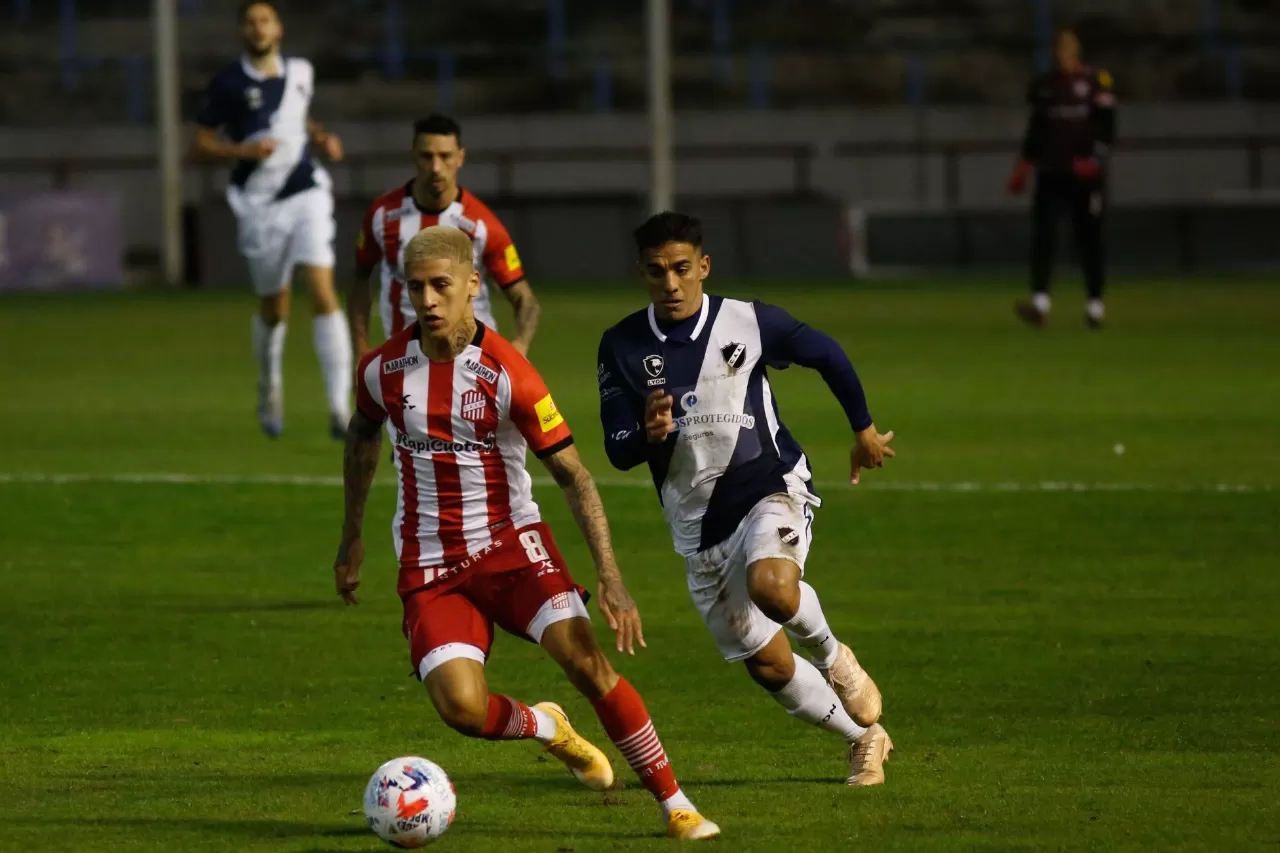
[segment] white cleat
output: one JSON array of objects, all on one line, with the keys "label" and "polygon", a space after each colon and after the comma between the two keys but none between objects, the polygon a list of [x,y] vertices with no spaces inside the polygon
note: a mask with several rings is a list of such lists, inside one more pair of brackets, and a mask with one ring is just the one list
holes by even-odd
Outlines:
[{"label": "white cleat", "polygon": [[268,389],[260,387],[257,414],[260,425],[264,433],[270,438],[274,439],[279,437],[283,430],[283,403],[280,389]]},{"label": "white cleat", "polygon": [[849,763],[849,776],[845,783],[851,786],[868,786],[884,784],[885,776],[883,765],[887,760],[894,747],[885,729],[877,723],[873,725],[857,740],[850,744]]},{"label": "white cleat", "polygon": [[829,670],[823,671],[826,681],[840,699],[846,711],[858,725],[866,727],[878,722],[882,712],[882,698],[878,687],[858,662],[851,649],[842,642],[835,662]]}]

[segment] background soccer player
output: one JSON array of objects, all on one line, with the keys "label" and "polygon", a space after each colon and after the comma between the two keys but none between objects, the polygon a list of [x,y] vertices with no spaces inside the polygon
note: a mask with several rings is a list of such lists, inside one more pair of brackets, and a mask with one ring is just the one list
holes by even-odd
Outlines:
[{"label": "background soccer player", "polygon": [[199,113],[192,148],[193,156],[233,162],[227,198],[237,220],[239,249],[246,261],[261,305],[252,322],[253,351],[258,368],[258,419],[267,436],[277,437],[283,429],[282,357],[290,304],[290,285],[294,267],[300,267],[312,302],[314,342],[325,383],[333,435],[343,438],[350,411],[352,353],[346,325],[333,284],[334,203],[329,175],[310,157],[310,146],[320,147],[335,162],[344,155],[341,141],[308,117],[314,86],[314,70],[307,60],[279,54],[283,29],[277,12],[270,2],[246,2],[238,9],[245,54],[213,77]]},{"label": "background soccer player", "polygon": [[[624,470],[648,462],[677,551],[686,558],[688,587],[695,605],[726,660],[744,662],[750,676],[795,717],[841,735],[849,745],[849,785],[872,785],[884,782],[883,763],[893,746],[880,724],[881,694],[848,647],[834,638],[813,588],[801,579],[811,539],[812,509],[819,505],[805,455],[781,421],[765,370],[797,364],[818,370],[844,409],[854,434],[851,479],[856,485],[862,468],[881,467],[894,433],[880,434],[873,424],[859,379],[838,343],[773,306],[710,296],[702,290],[712,264],[702,250],[702,225],[693,217],[667,212],[652,217],[635,231],[639,272],[653,303],[605,331],[600,344],[598,374],[606,450],[613,465]],[[793,653],[788,633],[812,655],[813,663]]]},{"label": "background soccer player", "polygon": [[1081,64],[1079,42],[1074,32],[1065,28],[1055,36],[1055,68],[1033,79],[1026,95],[1030,112],[1019,161],[1007,184],[1010,194],[1022,194],[1031,171],[1035,172],[1031,266],[1031,301],[1017,303],[1014,310],[1023,321],[1037,327],[1045,324],[1051,305],[1049,293],[1059,219],[1064,212],[1070,213],[1088,291],[1086,322],[1093,329],[1101,326],[1104,316],[1103,294],[1105,279],[1102,221],[1106,198],[1106,174],[1110,150],[1115,138],[1115,100],[1110,73]]},{"label": "background soccer player", "polygon": [[398,586],[413,663],[443,721],[464,735],[494,739],[536,738],[592,789],[605,789],[614,779],[606,756],[573,731],[560,707],[548,702],[532,707],[489,691],[484,668],[496,624],[515,636],[540,644],[593,706],[606,731],[663,809],[671,836],[687,839],[713,838],[720,833],[682,793],[639,693],[613,669],[596,642],[582,598],[532,497],[524,456],[530,447],[559,484],[596,561],[601,609],[629,654],[643,641],[639,616],[614,559],[607,520],[593,478],[582,464],[568,427],[536,370],[508,341],[475,320],[471,303],[481,288],[469,236],[453,226],[429,226],[404,247],[406,282],[417,321],[361,360],[356,405],[346,443],[344,467],[346,510],[334,576],[339,595],[353,605],[363,556],[362,521],[377,463],[383,420],[390,420],[401,492],[393,532],[400,569]]},{"label": "background soccer player", "polygon": [[354,344],[359,357],[369,348],[370,275],[376,267],[380,273],[379,307],[385,336],[392,336],[414,320],[402,265],[403,249],[418,230],[438,223],[462,228],[473,241],[476,268],[483,271],[485,279],[474,303],[475,318],[496,331],[498,327],[491,310],[489,285],[497,286],[512,305],[515,315],[515,333],[512,343],[521,354],[526,356],[536,331],[540,311],[539,304],[527,280],[517,251],[502,223],[483,202],[457,184],[457,173],[466,160],[458,123],[448,116],[433,114],[413,124],[412,156],[415,168],[415,178],[377,198],[366,213],[357,241],[357,276],[347,300]]}]

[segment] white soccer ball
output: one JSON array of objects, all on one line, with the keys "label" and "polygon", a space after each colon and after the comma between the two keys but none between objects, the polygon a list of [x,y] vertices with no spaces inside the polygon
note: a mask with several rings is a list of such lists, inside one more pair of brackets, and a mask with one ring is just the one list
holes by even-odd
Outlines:
[{"label": "white soccer ball", "polygon": [[369,827],[381,838],[396,847],[410,849],[423,847],[444,835],[454,819],[456,807],[456,795],[453,785],[444,770],[432,762],[420,757],[409,756],[391,760],[379,767],[370,780],[364,793],[364,811]]}]

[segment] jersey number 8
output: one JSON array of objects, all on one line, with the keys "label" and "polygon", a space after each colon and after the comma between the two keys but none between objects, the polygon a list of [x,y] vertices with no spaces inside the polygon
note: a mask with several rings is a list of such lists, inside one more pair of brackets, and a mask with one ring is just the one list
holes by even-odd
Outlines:
[{"label": "jersey number 8", "polygon": [[537,530],[528,530],[519,535],[519,542],[524,548],[530,562],[535,563],[549,560],[550,556]]}]

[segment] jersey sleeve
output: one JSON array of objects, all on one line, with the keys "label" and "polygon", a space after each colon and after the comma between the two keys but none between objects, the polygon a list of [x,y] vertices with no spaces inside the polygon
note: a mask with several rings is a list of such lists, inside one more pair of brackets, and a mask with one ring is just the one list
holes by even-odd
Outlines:
[{"label": "jersey sleeve", "polygon": [[536,456],[541,459],[554,454],[573,444],[573,436],[563,416],[559,411],[543,379],[529,362],[513,352],[513,357],[504,360],[504,367],[511,383],[510,417]]},{"label": "jersey sleeve", "polygon": [[858,433],[870,426],[873,421],[868,409],[865,392],[850,360],[839,343],[829,336],[797,320],[781,308],[760,302],[754,304],[761,335],[763,357],[769,366],[781,369],[796,364],[818,371],[844,411],[852,429]]},{"label": "jersey sleeve", "polygon": [[205,92],[199,108],[195,117],[196,124],[202,127],[216,130],[228,124],[232,118],[229,98],[219,77],[215,77],[210,83]]},{"label": "jersey sleeve", "polygon": [[356,263],[358,269],[371,269],[379,263],[383,257],[382,247],[374,231],[374,218],[379,207],[376,201],[367,210],[363,218],[356,240]]},{"label": "jersey sleeve", "polygon": [[489,213],[486,217],[487,236],[482,261],[490,279],[498,286],[504,289],[525,278],[521,260],[514,244],[505,227],[497,217]]},{"label": "jersey sleeve", "polygon": [[646,461],[649,455],[649,445],[645,431],[640,427],[643,416],[643,403],[625,388],[619,363],[606,333],[601,340],[598,352],[598,382],[600,402],[600,418],[603,430],[606,454],[611,464],[619,470],[629,470]]},{"label": "jersey sleeve", "polygon": [[1116,99],[1113,79],[1110,73],[1104,69],[1098,69],[1095,74],[1093,102],[1094,106],[1093,115],[1097,154],[1104,157],[1115,143],[1116,129]]},{"label": "jersey sleeve", "polygon": [[356,401],[357,408],[362,415],[372,421],[379,423],[385,421],[387,415],[382,398],[381,389],[381,376],[382,356],[380,351],[375,349],[362,358],[357,368]]}]

